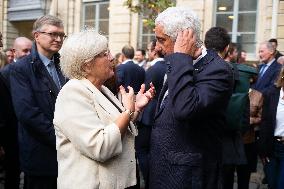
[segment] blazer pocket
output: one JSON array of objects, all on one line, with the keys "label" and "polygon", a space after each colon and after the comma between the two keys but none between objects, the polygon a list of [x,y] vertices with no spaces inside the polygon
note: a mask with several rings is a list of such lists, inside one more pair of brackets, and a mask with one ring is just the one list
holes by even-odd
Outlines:
[{"label": "blazer pocket", "polygon": [[175,165],[182,165],[195,166],[199,166],[201,165],[201,161],[202,155],[199,153],[191,153],[179,152],[169,151],[166,158],[170,164]]}]

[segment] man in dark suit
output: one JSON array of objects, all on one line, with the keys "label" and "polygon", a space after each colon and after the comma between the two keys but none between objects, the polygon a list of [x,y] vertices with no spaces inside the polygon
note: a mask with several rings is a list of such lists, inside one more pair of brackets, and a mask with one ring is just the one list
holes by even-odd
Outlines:
[{"label": "man in dark suit", "polygon": [[259,54],[260,62],[262,63],[259,67],[259,71],[258,78],[256,82],[252,87],[252,88],[257,90],[263,93],[267,92],[273,86],[276,79],[279,73],[281,68],[281,64],[277,63],[276,58],[275,60],[274,53],[275,49],[272,43],[270,42],[264,42],[260,44],[259,49]]},{"label": "man in dark suit", "polygon": [[[1,70],[0,77],[0,107],[1,107],[0,111],[1,137],[0,135],[1,143],[4,147],[5,155],[4,161],[5,179],[5,188],[10,189],[19,189],[20,173],[19,154],[18,141],[18,137],[17,120],[13,106],[10,91],[10,69],[13,63],[13,62],[6,66]],[[28,55],[29,51],[28,47],[33,43],[28,39],[24,37],[20,37],[15,40],[14,45],[18,49],[26,49],[23,54],[21,52],[21,57]],[[16,53],[15,59],[21,58]]]},{"label": "man in dark suit", "polygon": [[55,133],[53,125],[53,118],[55,101],[60,88],[64,85],[66,81],[61,72],[59,66],[59,56],[58,52],[62,45],[65,36],[62,21],[54,16],[47,15],[39,18],[35,21],[33,28],[33,34],[35,42],[29,55],[17,61],[11,68],[10,84],[12,99],[18,122],[18,128],[20,155],[20,160],[21,168],[25,175],[25,179],[24,188],[29,189],[57,189],[57,160],[55,142]]},{"label": "man in dark suit", "polygon": [[156,106],[158,101],[158,97],[162,88],[165,74],[167,66],[166,65],[162,55],[160,51],[155,50],[156,44],[156,38],[148,46],[148,52],[149,60],[151,60],[149,69],[146,71],[145,82],[146,89],[150,89],[150,83],[154,84],[156,91],[156,95],[148,104],[144,109],[139,119],[138,124],[137,122],[139,135],[135,138],[135,148],[136,150],[140,168],[144,178],[145,184],[145,189],[149,188],[149,163],[150,143],[150,139],[152,127],[154,123],[154,118]]},{"label": "man in dark suit", "polygon": [[221,159],[222,153],[222,135],[225,122],[225,110],[232,92],[233,86],[233,77],[231,68],[216,52],[209,50],[201,55],[198,62],[192,60],[201,54],[200,23],[195,14],[190,9],[171,7],[159,14],[155,21],[155,33],[157,41],[157,49],[159,49],[166,55],[165,60],[169,66],[167,73],[167,80],[161,91],[156,111],[154,128],[152,128],[150,157],[150,189],[171,189],[175,188],[206,189],[222,188],[222,163]]},{"label": "man in dark suit", "polygon": [[145,77],[145,73],[144,69],[139,66],[132,61],[134,57],[134,48],[131,46],[125,45],[122,49],[122,60],[123,62],[118,66],[117,67],[116,72],[117,82],[118,88],[121,84],[128,91],[127,87],[130,86],[133,88],[136,95],[139,91],[141,86],[144,82]]},{"label": "man in dark suit", "polygon": [[274,56],[277,61],[279,57],[283,56],[284,55],[277,50],[278,44],[278,42],[276,38],[272,38],[267,42],[271,42],[274,48]]}]

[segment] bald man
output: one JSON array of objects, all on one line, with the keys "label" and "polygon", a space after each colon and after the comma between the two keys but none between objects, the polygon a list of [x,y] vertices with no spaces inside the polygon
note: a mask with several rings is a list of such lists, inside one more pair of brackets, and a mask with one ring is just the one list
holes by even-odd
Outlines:
[{"label": "bald man", "polygon": [[14,60],[15,62],[19,59],[25,56],[29,55],[32,47],[32,41],[29,39],[25,37],[19,37],[17,38],[16,38],[13,45],[14,55]]}]

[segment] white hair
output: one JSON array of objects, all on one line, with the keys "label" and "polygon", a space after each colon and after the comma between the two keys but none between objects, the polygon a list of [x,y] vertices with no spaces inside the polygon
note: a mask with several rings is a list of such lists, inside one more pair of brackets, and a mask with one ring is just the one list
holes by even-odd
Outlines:
[{"label": "white hair", "polygon": [[61,56],[60,61],[61,69],[64,75],[69,78],[72,79],[72,78],[81,79],[86,75],[82,68],[83,64],[91,60],[103,51],[107,50],[108,46],[108,42],[106,37],[98,33],[94,30],[85,30],[74,34],[68,37],[64,42],[62,48],[60,52]]},{"label": "white hair", "polygon": [[202,43],[202,42],[200,38],[200,34],[201,30],[200,31],[201,26],[200,22],[197,16],[192,10],[188,8],[176,7],[169,7],[161,13],[159,14],[155,20],[155,25],[159,25],[163,26],[165,34],[171,37],[172,40],[175,41],[177,37],[178,32],[182,30],[184,30],[190,28],[192,29],[196,36],[197,43],[197,47],[201,47]]}]

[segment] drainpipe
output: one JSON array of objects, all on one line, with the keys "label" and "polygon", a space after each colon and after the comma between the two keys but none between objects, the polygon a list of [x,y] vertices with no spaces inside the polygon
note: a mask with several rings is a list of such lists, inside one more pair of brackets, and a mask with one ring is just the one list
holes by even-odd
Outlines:
[{"label": "drainpipe", "polygon": [[271,31],[271,38],[277,38],[277,34],[278,22],[278,12],[279,0],[273,0],[272,12],[272,16]]}]

